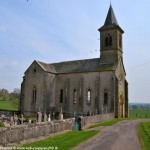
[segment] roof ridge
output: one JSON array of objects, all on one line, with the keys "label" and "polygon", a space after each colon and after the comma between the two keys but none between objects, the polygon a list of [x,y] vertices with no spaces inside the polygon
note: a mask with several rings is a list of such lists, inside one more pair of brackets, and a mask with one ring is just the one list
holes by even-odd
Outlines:
[{"label": "roof ridge", "polygon": [[73,62],[82,61],[92,60],[96,59],[95,60],[100,58],[92,58],[90,59],[85,59],[75,60],[65,61],[53,63],[50,63],[50,65],[62,63],[69,63]]}]

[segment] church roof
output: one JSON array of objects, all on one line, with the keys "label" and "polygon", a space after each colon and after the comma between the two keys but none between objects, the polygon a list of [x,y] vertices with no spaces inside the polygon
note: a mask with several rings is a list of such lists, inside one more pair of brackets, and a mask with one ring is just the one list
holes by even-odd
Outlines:
[{"label": "church roof", "polygon": [[55,69],[53,65],[48,64],[35,60],[45,72],[56,73]]},{"label": "church roof", "polygon": [[92,72],[96,72],[109,71],[116,70],[117,65],[115,64],[100,64],[100,59],[98,58],[94,58],[96,59],[90,59],[80,60],[70,61],[55,63],[49,64],[41,62],[36,60],[36,61],[42,69],[46,72],[55,74],[59,74],[74,73]]},{"label": "church roof", "polygon": [[100,62],[100,58],[96,58],[92,59],[88,59],[80,60],[69,61],[54,63],[50,64],[46,63],[36,60],[34,60],[32,64],[30,66],[25,72],[26,73],[29,68],[35,63],[39,65],[42,69],[45,72],[55,74],[61,74],[76,73],[93,72],[98,72],[111,71],[115,71],[117,68],[117,64],[103,63]]},{"label": "church roof", "polygon": [[98,29],[99,31],[104,30],[116,28],[118,28],[123,34],[124,32],[119,25],[116,18],[115,14],[111,5],[110,3],[110,5],[107,16],[106,15],[106,19],[104,25],[100,28]]},{"label": "church roof", "polygon": [[104,26],[107,26],[115,24],[118,25],[118,23],[113,10],[112,6],[110,4],[110,7],[105,21]]}]

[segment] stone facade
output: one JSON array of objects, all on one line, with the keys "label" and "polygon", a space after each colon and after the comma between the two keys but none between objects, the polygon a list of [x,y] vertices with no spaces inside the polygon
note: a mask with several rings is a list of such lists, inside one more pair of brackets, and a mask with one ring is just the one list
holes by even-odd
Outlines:
[{"label": "stone facade", "polygon": [[106,20],[103,26],[99,29],[100,35],[101,40],[100,41],[101,53],[100,58],[72,61],[58,63],[48,64],[35,60],[26,71],[23,80],[21,87],[21,110],[23,114],[28,115],[36,115],[36,112],[40,110],[42,112],[46,111],[47,114],[54,112],[60,112],[61,107],[65,114],[72,116],[76,113],[78,113],[81,115],[92,114],[96,114],[115,113],[114,117],[128,117],[128,84],[125,78],[126,74],[123,63],[123,59],[122,38],[123,31],[118,24],[115,17],[112,7],[110,6]]}]

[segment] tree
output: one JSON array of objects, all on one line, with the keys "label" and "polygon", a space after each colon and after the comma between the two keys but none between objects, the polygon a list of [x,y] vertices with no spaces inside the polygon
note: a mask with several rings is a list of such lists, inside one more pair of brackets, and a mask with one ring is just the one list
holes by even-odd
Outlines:
[{"label": "tree", "polygon": [[19,102],[20,98],[20,89],[19,88],[15,88],[13,92],[9,94],[11,95],[8,96],[10,96],[10,100],[18,100]]},{"label": "tree", "polygon": [[0,100],[9,100],[9,93],[7,89],[1,89],[0,92]]}]

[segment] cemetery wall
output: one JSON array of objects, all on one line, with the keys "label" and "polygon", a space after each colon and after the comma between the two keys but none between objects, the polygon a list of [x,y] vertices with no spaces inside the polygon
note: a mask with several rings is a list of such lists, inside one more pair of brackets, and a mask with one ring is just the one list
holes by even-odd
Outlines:
[{"label": "cemetery wall", "polygon": [[[67,130],[72,130],[73,128],[75,119],[73,118],[71,119],[66,119],[62,121],[45,122],[30,124],[13,126],[5,128],[1,127],[0,130],[0,144],[1,146],[5,146],[8,144],[13,143],[17,143],[24,140],[35,138],[42,136],[44,136],[55,133],[61,132]],[[81,118],[81,126],[83,130],[86,126],[87,126],[93,123],[106,121],[111,119],[114,118],[114,114],[102,114],[104,115],[99,115],[84,117]]]}]

